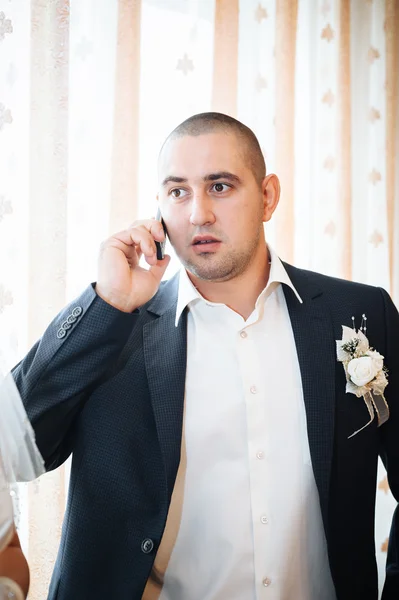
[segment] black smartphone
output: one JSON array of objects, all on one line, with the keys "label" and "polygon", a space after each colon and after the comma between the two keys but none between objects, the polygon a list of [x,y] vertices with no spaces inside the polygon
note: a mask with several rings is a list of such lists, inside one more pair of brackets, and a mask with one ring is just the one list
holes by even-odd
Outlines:
[{"label": "black smartphone", "polygon": [[165,239],[163,242],[155,241],[157,257],[157,260],[163,260],[165,256],[166,234],[166,229],[161,214],[160,210],[158,207],[156,218],[156,220],[160,221],[163,227],[165,235]]}]

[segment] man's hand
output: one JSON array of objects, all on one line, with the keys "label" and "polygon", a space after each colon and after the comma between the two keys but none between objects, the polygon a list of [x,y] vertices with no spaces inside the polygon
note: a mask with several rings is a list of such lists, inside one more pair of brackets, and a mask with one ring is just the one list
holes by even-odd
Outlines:
[{"label": "man's hand", "polygon": [[[103,243],[100,251],[96,292],[103,300],[118,309],[125,312],[131,312],[144,304],[154,296],[158,289],[163,275],[170,261],[170,257],[166,256],[162,261],[157,261],[155,241],[164,241],[165,237],[162,225],[159,221],[154,220],[136,221],[131,227],[112,236]],[[146,269],[139,266],[139,259],[143,255],[150,268]]]}]

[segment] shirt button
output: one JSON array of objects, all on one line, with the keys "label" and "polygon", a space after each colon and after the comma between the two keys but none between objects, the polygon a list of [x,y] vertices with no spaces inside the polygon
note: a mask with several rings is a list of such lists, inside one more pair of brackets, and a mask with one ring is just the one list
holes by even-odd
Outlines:
[{"label": "shirt button", "polygon": [[252,394],[256,394],[258,390],[257,390],[256,386],[251,386],[250,391]]},{"label": "shirt button", "polygon": [[268,520],[266,516],[264,515],[262,515],[260,521],[261,519],[261,523],[263,524],[267,524],[268,522]]},{"label": "shirt button", "polygon": [[258,451],[256,454],[257,459],[261,460],[264,459],[264,452],[262,451]]},{"label": "shirt button", "polygon": [[266,587],[270,586],[271,582],[270,578],[267,577],[263,579],[263,583],[262,581],[264,587]]},{"label": "shirt button", "polygon": [[245,331],[241,331],[240,333],[240,337],[243,338],[243,339],[247,337],[247,333]]}]

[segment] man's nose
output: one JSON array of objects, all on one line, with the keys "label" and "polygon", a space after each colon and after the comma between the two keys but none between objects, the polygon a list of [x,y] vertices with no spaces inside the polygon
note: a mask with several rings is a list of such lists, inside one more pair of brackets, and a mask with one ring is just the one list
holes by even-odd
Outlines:
[{"label": "man's nose", "polygon": [[203,193],[198,191],[194,196],[191,208],[190,223],[195,226],[202,226],[215,223],[215,216],[213,212],[212,200]]}]

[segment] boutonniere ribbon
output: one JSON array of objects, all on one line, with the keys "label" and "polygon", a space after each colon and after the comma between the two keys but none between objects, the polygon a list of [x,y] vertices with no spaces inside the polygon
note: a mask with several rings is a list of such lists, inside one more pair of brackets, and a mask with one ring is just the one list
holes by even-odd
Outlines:
[{"label": "boutonniere ribbon", "polygon": [[388,383],[387,376],[387,370],[384,366],[384,357],[371,347],[365,333],[367,327],[363,325],[367,319],[363,314],[362,324],[359,330],[345,326],[342,327],[343,333],[342,340],[336,340],[337,358],[343,365],[346,377],[346,392],[354,394],[359,398],[363,397],[371,419],[362,427],[350,435],[348,439],[354,436],[366,427],[373,421],[376,413],[377,417],[378,427],[387,421],[389,417],[389,408],[384,395],[384,390]]}]

